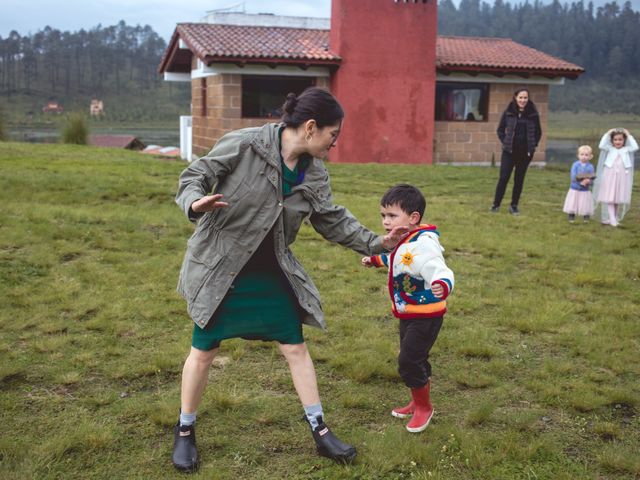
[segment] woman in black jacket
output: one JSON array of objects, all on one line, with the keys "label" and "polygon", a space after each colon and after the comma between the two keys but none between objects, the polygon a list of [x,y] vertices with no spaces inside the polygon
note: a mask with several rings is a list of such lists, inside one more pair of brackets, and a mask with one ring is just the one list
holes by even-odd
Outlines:
[{"label": "woman in black jacket", "polygon": [[512,100],[502,115],[497,131],[498,136],[502,144],[502,152],[500,170],[500,176],[496,188],[493,205],[490,210],[494,213],[498,211],[513,169],[515,168],[514,183],[509,211],[513,215],[519,215],[518,203],[522,190],[526,172],[542,134],[538,112],[534,104],[530,99],[529,91],[524,88],[518,88],[515,92]]}]

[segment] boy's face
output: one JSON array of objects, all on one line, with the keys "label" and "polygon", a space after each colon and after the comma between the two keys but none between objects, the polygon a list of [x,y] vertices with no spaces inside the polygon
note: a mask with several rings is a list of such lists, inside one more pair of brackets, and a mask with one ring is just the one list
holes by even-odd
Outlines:
[{"label": "boy's face", "polygon": [[420,221],[420,216],[418,212],[413,212],[408,214],[398,205],[391,205],[387,206],[381,206],[380,210],[381,214],[382,226],[388,234],[394,227],[402,226],[411,228],[418,225]]}]

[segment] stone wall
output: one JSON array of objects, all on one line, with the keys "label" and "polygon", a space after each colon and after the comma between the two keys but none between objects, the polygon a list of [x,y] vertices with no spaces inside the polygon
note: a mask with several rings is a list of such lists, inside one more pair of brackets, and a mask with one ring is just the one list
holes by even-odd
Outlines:
[{"label": "stone wall", "polygon": [[534,158],[534,162],[545,162],[546,131],[548,108],[549,85],[527,85],[523,83],[501,83],[499,84],[490,84],[488,111],[488,121],[467,122],[463,121],[435,121],[434,151],[434,163],[451,163],[480,165],[499,164],[501,155],[501,148],[496,132],[502,113],[510,101],[516,88],[524,86],[529,89],[531,98],[538,108],[543,134]]}]

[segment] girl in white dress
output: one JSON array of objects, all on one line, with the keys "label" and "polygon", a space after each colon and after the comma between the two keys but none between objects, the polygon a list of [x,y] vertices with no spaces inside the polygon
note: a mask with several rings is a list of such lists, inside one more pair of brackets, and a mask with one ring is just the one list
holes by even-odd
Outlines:
[{"label": "girl in white dress", "polygon": [[627,130],[622,128],[616,128],[608,131],[604,134],[599,144],[600,152],[594,187],[594,196],[596,207],[601,206],[602,223],[616,227],[623,218],[630,206],[634,174],[634,153],[639,148],[637,142]]}]

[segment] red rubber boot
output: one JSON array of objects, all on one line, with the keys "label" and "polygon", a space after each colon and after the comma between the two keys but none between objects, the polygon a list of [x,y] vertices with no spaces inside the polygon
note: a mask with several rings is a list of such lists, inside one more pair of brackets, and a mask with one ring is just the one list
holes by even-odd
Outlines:
[{"label": "red rubber boot", "polygon": [[393,409],[391,413],[393,417],[401,418],[405,418],[413,415],[415,408],[414,402],[412,399],[406,406],[402,407],[397,407]]},{"label": "red rubber boot", "polygon": [[412,396],[415,409],[412,417],[406,427],[409,432],[418,433],[426,429],[434,413],[433,407],[430,401],[430,380],[425,386],[415,389],[411,389]]}]

